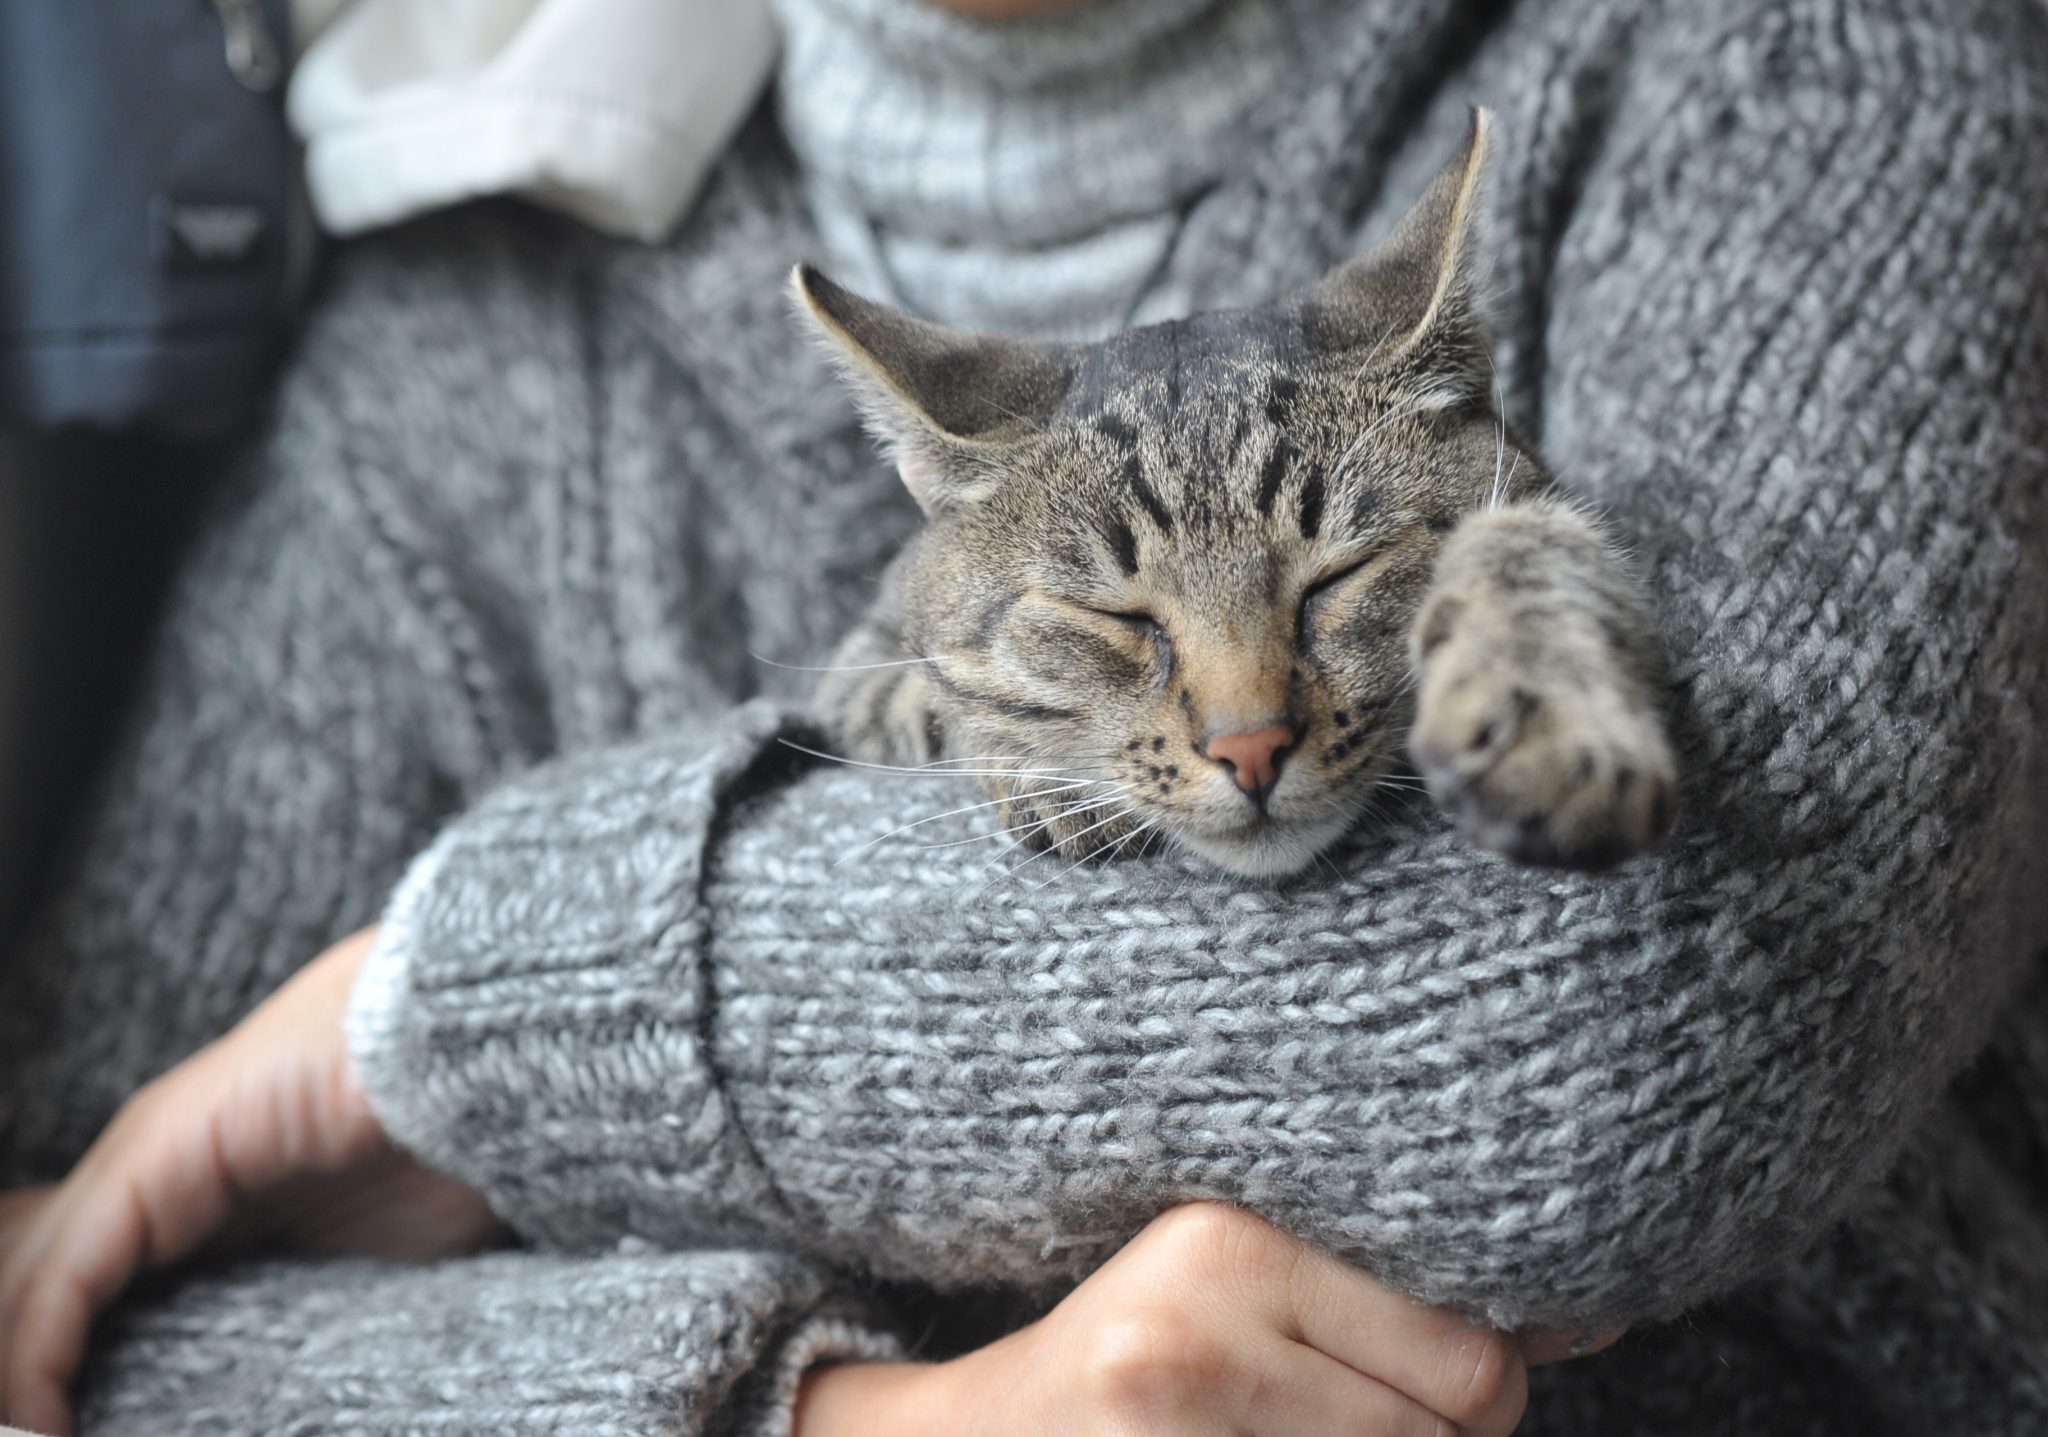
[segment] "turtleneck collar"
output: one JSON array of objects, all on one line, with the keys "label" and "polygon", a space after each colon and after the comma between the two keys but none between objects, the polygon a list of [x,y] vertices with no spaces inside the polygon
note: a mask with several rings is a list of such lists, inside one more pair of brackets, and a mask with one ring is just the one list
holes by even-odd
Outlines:
[{"label": "turtleneck collar", "polygon": [[828,19],[850,36],[860,34],[876,55],[905,70],[972,81],[983,87],[1017,91],[1053,85],[1088,73],[1126,65],[1143,45],[1166,40],[1229,0],[1100,0],[1032,18],[996,21],[971,19],[930,0],[813,0],[795,5],[773,0],[787,24],[798,13]]},{"label": "turtleneck collar", "polygon": [[850,285],[946,323],[1045,334],[1093,336],[1145,317],[1148,290],[1168,260],[1185,211],[1224,176],[1243,166],[1263,113],[1297,95],[1312,66],[1316,26],[1350,0],[1111,0],[1039,19],[977,22],[919,0],[774,0],[786,34],[777,96],[785,131],[800,160],[829,265]]}]

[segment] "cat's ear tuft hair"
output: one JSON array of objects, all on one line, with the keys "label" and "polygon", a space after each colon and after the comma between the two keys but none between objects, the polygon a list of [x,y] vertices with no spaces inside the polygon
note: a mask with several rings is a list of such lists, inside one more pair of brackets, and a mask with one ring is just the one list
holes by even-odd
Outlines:
[{"label": "cat's ear tuft hair", "polygon": [[829,347],[875,435],[890,448],[907,487],[927,514],[938,514],[973,502],[1002,478],[1005,456],[1039,436],[1070,382],[1071,372],[1058,349],[1011,338],[953,330],[909,316],[847,290],[807,264],[792,271],[791,290],[799,310]]},{"label": "cat's ear tuft hair", "polygon": [[1489,111],[1475,107],[1466,146],[1437,176],[1421,199],[1372,252],[1337,269],[1300,296],[1310,339],[1325,352],[1350,356],[1380,372],[1406,375],[1416,387],[1449,400],[1484,396],[1492,382],[1479,306],[1485,216],[1485,180],[1494,122]]}]

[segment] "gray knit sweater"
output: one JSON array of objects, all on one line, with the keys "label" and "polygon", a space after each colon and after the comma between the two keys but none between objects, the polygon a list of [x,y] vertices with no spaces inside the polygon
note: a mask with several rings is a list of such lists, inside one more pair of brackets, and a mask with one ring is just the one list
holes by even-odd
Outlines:
[{"label": "gray knit sweater", "polygon": [[[2048,984],[2031,980],[2048,928],[2048,530],[2048,17],[2009,0],[1791,0],[1728,6],[1624,0],[1120,0],[1056,25],[976,26],[897,0],[787,0],[787,78],[674,243],[637,249],[500,207],[435,220],[346,252],[275,408],[189,570],[145,698],[59,898],[0,986],[0,1179],[60,1173],[127,1091],[227,1026],[312,953],[383,913],[350,1019],[362,1077],[395,1138],[486,1193],[526,1247],[428,1268],[306,1263],[213,1268],[138,1295],[102,1331],[83,1395],[92,1432],[784,1432],[795,1375],[818,1357],[948,1348],[1069,1285],[1165,1205],[1200,1196],[1244,1201],[1413,1291],[1507,1325],[1637,1326],[1613,1353],[1539,1375],[1527,1433],[2048,1433]],[[1497,364],[1511,411],[1637,548],[1676,660],[1687,817],[1666,853],[1603,878],[1528,871],[1463,847],[1429,811],[1372,814],[1327,870],[1264,886],[1163,859],[1007,871],[974,813],[892,832],[973,798],[954,787],[821,765],[780,744],[809,676],[761,662],[817,663],[915,517],[784,311],[780,275],[801,254],[936,318],[1075,332],[1272,294],[1365,247],[1454,148],[1473,100],[1499,111]]]}]

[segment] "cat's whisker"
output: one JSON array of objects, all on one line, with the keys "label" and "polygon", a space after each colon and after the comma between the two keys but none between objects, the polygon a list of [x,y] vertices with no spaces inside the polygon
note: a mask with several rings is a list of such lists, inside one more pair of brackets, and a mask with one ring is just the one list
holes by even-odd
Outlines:
[{"label": "cat's whisker", "polygon": [[853,665],[804,665],[784,663],[749,651],[749,657],[768,667],[789,671],[813,673],[833,673],[856,672],[944,662],[952,656],[931,656]]},{"label": "cat's whisker", "polygon": [[1359,434],[1349,445],[1333,467],[1333,474],[1347,477],[1348,468],[1366,442],[1375,434],[1390,424],[1440,406],[1442,395],[1433,391],[1410,407],[1381,417]]},{"label": "cat's whisker", "polygon": [[[1070,835],[1064,841],[1073,841],[1110,824],[1114,823],[1127,816],[1129,810],[1127,806],[1108,817]],[[1008,871],[1013,875],[1045,853],[1055,850],[1049,847],[1031,855]]]},{"label": "cat's whisker", "polygon": [[[1114,790],[1109,795],[1099,798],[1094,794],[1083,795],[1063,807],[1061,811],[1036,821],[1009,826],[993,836],[1009,837],[1016,842],[1047,827],[1072,813],[1105,806],[1110,803],[1122,800],[1131,790],[1129,784],[1095,780],[1094,784]],[[981,871],[983,876],[1002,864],[1008,855],[1006,850],[995,855]]]},{"label": "cat's whisker", "polygon": [[[1092,754],[1077,754],[1069,752],[1030,754],[1018,757],[1015,761],[1032,763],[1043,766],[1074,768],[1089,767],[1099,768],[1108,760],[1116,756],[1112,751]],[[1071,760],[1065,764],[1057,763],[1056,760]]]},{"label": "cat's whisker", "polygon": [[847,758],[781,738],[777,741],[784,746],[812,757],[850,767],[909,776],[930,777],[972,776],[983,777],[1022,777],[1029,778],[1047,776],[1042,771],[997,768],[985,769],[938,768],[929,765],[916,767],[881,764]]},{"label": "cat's whisker", "polygon": [[1497,370],[1494,365],[1491,349],[1487,347],[1484,351],[1489,373],[1490,384],[1496,412],[1497,434],[1496,470],[1488,505],[1489,510],[1501,507],[1504,495],[1503,480],[1503,468],[1505,461],[1505,414],[1503,394]]},{"label": "cat's whisker", "polygon": [[[1009,800],[993,799],[921,818],[900,826],[862,844],[837,860],[833,866],[837,867],[880,843],[923,825],[997,806]],[[1036,797],[1098,785],[1102,780],[1073,780],[1062,782],[1052,788],[1040,790],[1021,796]]]},{"label": "cat's whisker", "polygon": [[[1123,837],[1098,854],[1090,857],[1105,859],[1118,855],[1127,845],[1139,840],[1147,840],[1158,827],[1158,820],[1148,818]],[[1141,841],[1139,848],[1133,850],[1133,857],[1142,854],[1143,845]]]},{"label": "cat's whisker", "polygon": [[988,833],[977,834],[966,838],[919,846],[928,849],[941,849],[1006,838],[1011,838],[1034,831],[1060,818],[1118,801],[1121,794],[1098,800],[1085,800],[1067,806],[1051,817],[1032,823],[1015,825]]},{"label": "cat's whisker", "polygon": [[1034,831],[1062,818],[1118,801],[1121,795],[1113,795],[1107,798],[1068,806],[1051,817],[1027,824],[1020,824],[990,832],[940,843],[922,844],[918,846],[928,849],[941,849],[1006,838],[1013,838]]},{"label": "cat's whisker", "polygon": [[1127,844],[1156,825],[1156,820],[1148,820],[1103,850],[1084,855],[1048,878],[1032,886],[1032,891],[1036,892],[1070,874],[1088,862],[1110,859]]},{"label": "cat's whisker", "polygon": [[1034,822],[1014,825],[1005,831],[1016,837],[1035,832],[1061,820],[1123,800],[1130,791],[1128,785],[1118,784],[1113,786],[1114,791],[1107,796],[1083,795],[1065,803],[1055,812]]},{"label": "cat's whisker", "polygon": [[1099,772],[1108,771],[1099,764],[1078,763],[1062,765],[1048,765],[1050,756],[1014,755],[964,757],[935,760],[918,767],[921,772],[957,773],[963,771],[954,766],[968,764],[987,764],[992,766],[1008,764],[1032,764],[1034,767],[997,770],[1026,777],[1075,773],[1087,769]]},{"label": "cat's whisker", "polygon": [[1357,372],[1361,377],[1367,373],[1398,326],[1398,320],[1386,328],[1361,363]]},{"label": "cat's whisker", "polygon": [[923,769],[939,769],[962,764],[999,764],[1031,761],[1029,755],[985,755],[983,756],[968,756],[937,759],[920,766]]},{"label": "cat's whisker", "polygon": [[1076,817],[1083,813],[1100,809],[1123,800],[1123,795],[1117,794],[1097,801],[1070,807],[1034,823],[1015,826],[1003,832],[1015,841],[1044,829],[1061,820]]},{"label": "cat's whisker", "polygon": [[1042,421],[1014,410],[983,394],[976,397],[982,402],[1013,420],[1026,426],[1041,434],[1050,432],[1049,426]]}]

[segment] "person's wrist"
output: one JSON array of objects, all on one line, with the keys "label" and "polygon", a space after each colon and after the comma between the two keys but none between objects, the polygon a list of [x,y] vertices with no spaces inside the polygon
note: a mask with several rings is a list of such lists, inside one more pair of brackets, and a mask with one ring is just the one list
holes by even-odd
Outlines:
[{"label": "person's wrist", "polygon": [[318,955],[264,1003],[242,1028],[261,1027],[261,1032],[248,1035],[272,1047],[289,1046],[305,1063],[303,1070],[313,1086],[305,1089],[308,1114],[314,1115],[325,1144],[335,1156],[356,1159],[381,1150],[386,1141],[347,1046],[346,1016],[354,984],[378,933],[373,924],[346,937]]},{"label": "person's wrist", "polygon": [[794,1413],[793,1437],[949,1437],[961,1429],[955,1419],[954,1394],[956,1363],[848,1362],[818,1366],[805,1375],[800,1385]]}]

